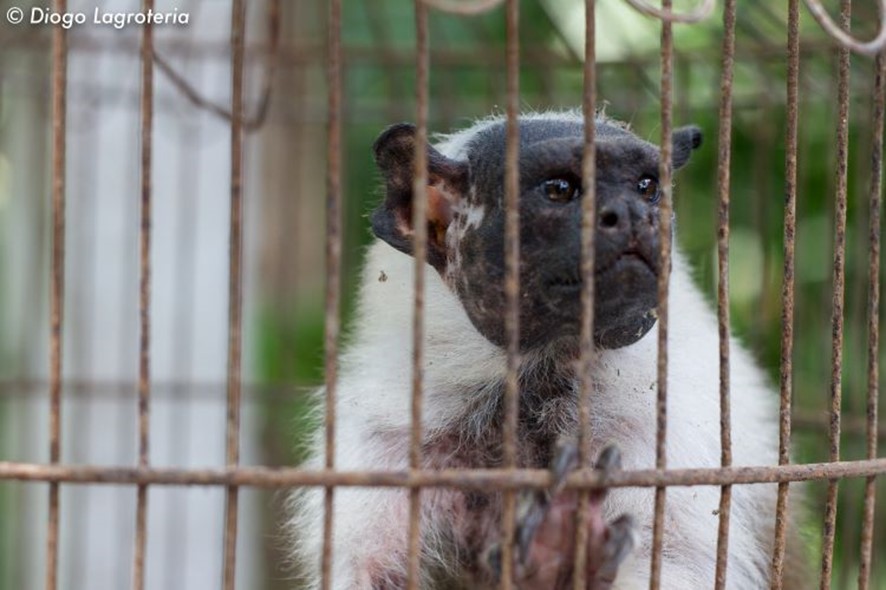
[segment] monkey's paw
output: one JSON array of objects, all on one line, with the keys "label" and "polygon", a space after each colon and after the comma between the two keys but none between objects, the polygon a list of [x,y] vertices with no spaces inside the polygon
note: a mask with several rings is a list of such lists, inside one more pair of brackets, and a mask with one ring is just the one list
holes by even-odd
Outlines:
[{"label": "monkey's paw", "polygon": [[[604,522],[602,507],[607,490],[594,490],[590,492],[584,517],[579,514],[579,495],[576,490],[563,490],[567,474],[578,466],[578,453],[575,441],[562,441],[558,444],[551,470],[555,481],[550,490],[524,492],[518,500],[515,546],[515,568],[516,586],[521,590],[563,590],[573,587],[576,550],[576,525],[586,526],[587,536],[584,570],[586,590],[610,590],[619,566],[636,544],[633,519],[628,515],[623,515],[608,524]],[[605,472],[621,469],[621,461],[617,447],[606,447],[597,460],[595,469]],[[501,547],[493,547],[487,554],[487,562],[491,570],[497,574],[501,571]]]}]

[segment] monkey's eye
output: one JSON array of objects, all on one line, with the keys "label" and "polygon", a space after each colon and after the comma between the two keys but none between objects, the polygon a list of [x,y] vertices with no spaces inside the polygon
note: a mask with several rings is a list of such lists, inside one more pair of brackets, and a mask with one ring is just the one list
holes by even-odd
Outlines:
[{"label": "monkey's eye", "polygon": [[658,202],[661,195],[658,180],[653,177],[648,175],[644,175],[639,180],[637,184],[637,191],[647,199],[649,203],[654,204]]},{"label": "monkey's eye", "polygon": [[547,198],[552,201],[563,203],[569,202],[576,198],[580,191],[579,185],[575,182],[566,178],[556,178],[545,181],[542,185],[542,188]]}]

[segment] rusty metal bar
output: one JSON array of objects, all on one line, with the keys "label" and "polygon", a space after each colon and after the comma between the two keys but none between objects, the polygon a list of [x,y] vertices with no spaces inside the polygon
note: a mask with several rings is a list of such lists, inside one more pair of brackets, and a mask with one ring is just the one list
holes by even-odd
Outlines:
[{"label": "rusty metal bar", "polygon": [[[426,146],[428,141],[429,79],[430,61],[428,19],[428,9],[422,0],[415,1],[416,51],[416,101],[417,105],[413,194],[412,198],[414,274],[413,337],[411,415],[411,432],[409,456],[410,469],[417,470],[422,466],[422,396],[423,392],[425,271],[427,264],[427,207],[428,163]],[[407,585],[408,590],[418,590],[420,582],[421,550],[420,541],[421,489],[413,487],[410,491],[409,502]]]},{"label": "rusty metal bar", "polygon": [[[787,117],[785,168],[785,194],[783,240],[784,258],[782,292],[780,382],[779,459],[779,466],[790,465],[791,427],[791,411],[793,391],[792,374],[794,319],[796,205],[797,189],[798,114],[799,88],[799,0],[789,0],[787,50],[788,57],[786,98],[787,104]],[[782,589],[786,538],[788,523],[787,509],[789,488],[787,482],[781,482],[778,488],[775,523],[775,537],[771,567],[771,589],[778,590]]]},{"label": "rusty metal bar", "polygon": [[[53,124],[52,189],[52,229],[50,315],[50,405],[49,427],[50,433],[49,462],[56,465],[61,459],[62,334],[64,306],[65,249],[66,96],[67,52],[67,33],[61,26],[55,26],[52,33],[52,120]],[[49,487],[49,503],[47,533],[47,558],[45,572],[45,590],[54,590],[57,586],[59,534],[59,482],[52,482]],[[54,0],[54,9],[58,14],[67,10],[67,0]]]},{"label": "rusty metal bar", "polygon": [[[354,43],[346,48],[343,62],[346,66],[384,63],[392,67],[405,67],[414,64],[414,54],[409,50],[386,49],[370,44]],[[432,56],[435,68],[486,68],[504,65],[504,55],[493,53],[479,53],[468,48],[449,47],[433,49]],[[228,42],[210,41],[194,42],[183,37],[164,39],[166,55],[195,59],[216,60],[230,47]],[[277,49],[279,65],[288,68],[325,63],[325,44],[295,41],[291,43],[284,43]],[[137,43],[133,43],[125,37],[119,39],[115,37],[100,38],[83,36],[70,39],[70,50],[84,53],[103,53],[112,52],[135,56],[141,51]],[[563,53],[547,47],[525,46],[520,53],[522,66],[573,68],[580,65],[575,52],[569,51]],[[783,46],[770,44],[760,39],[761,45],[738,47],[737,56],[746,59],[775,59],[783,56]],[[247,44],[244,60],[248,64],[269,60],[269,54],[275,50],[271,42],[257,42]],[[12,39],[0,38],[0,49],[11,48],[32,51],[42,50],[35,37],[26,36]],[[818,54],[832,48],[833,44],[828,40],[805,39],[801,51],[806,55]],[[630,56],[597,65],[602,68],[613,69],[639,66],[645,63],[644,57]],[[230,112],[220,106],[220,112],[206,104],[212,102],[206,97],[186,97],[218,116],[230,120]],[[695,54],[692,62],[714,63],[709,55]],[[256,121],[254,114],[245,119],[244,126],[250,130],[249,121]]]},{"label": "rusty metal bar", "polygon": [[[101,399],[128,396],[138,383],[127,380],[99,380],[66,379],[64,383],[66,396],[75,398],[84,397],[93,397]],[[181,397],[176,397],[176,393],[186,389],[188,398],[204,401],[215,398],[218,392],[226,387],[225,382],[170,380],[152,380],[152,400],[161,397],[172,398],[184,402]],[[251,382],[240,385],[244,395],[252,402],[280,403],[300,394],[300,390],[296,385],[277,383],[259,383]],[[49,381],[24,379],[25,380],[0,380],[0,396],[12,397],[33,395],[33,391],[48,389]],[[792,426],[809,430],[819,430],[828,425],[828,416],[819,412],[798,410],[792,414]],[[867,436],[867,416],[849,415],[844,414],[841,420],[842,435]],[[876,429],[878,438],[886,438],[886,428],[881,422]]]},{"label": "rusty metal bar", "polygon": [[[596,151],[595,146],[596,124],[596,60],[595,45],[596,39],[595,0],[585,0],[585,36],[582,108],[584,123],[584,149],[582,157],[582,184],[583,188],[582,205],[581,238],[582,251],[581,266],[582,285],[581,296],[582,309],[580,343],[580,384],[578,437],[579,447],[579,463],[582,469],[591,465],[590,411],[593,391],[594,331],[594,310],[595,288],[594,272],[595,260],[596,201]],[[584,526],[577,526],[575,532],[575,552],[573,572],[573,590],[583,590],[586,586],[586,567],[589,530]],[[590,497],[587,491],[580,494],[576,523],[587,523]]]},{"label": "rusty metal bar", "polygon": [[[153,380],[151,389],[153,399],[161,397],[187,403],[178,393],[186,389],[188,399],[201,400],[214,399],[219,391],[225,388],[225,382],[214,383],[209,381]],[[65,379],[65,396],[75,398],[93,397],[99,399],[111,399],[128,395],[138,385],[131,381]],[[300,394],[299,388],[291,384],[243,383],[241,387],[246,400],[252,402],[280,403]],[[32,391],[48,389],[49,382],[44,380],[25,380],[0,381],[0,396],[13,397],[34,395]],[[811,411],[797,411],[792,414],[792,424],[795,428],[810,430],[820,430],[828,425],[828,416]],[[841,430],[843,435],[867,437],[867,416],[844,415],[841,419]],[[879,424],[876,431],[876,436],[881,439],[886,438],[886,426]]]},{"label": "rusty metal bar", "polygon": [[[719,343],[719,376],[721,455],[721,466],[728,467],[732,465],[732,453],[730,383],[729,241],[730,231],[730,182],[733,94],[732,90],[734,64],[736,9],[735,0],[725,0],[723,18],[724,34],[722,52],[718,148],[718,188],[719,202],[718,225],[718,275],[717,304]],[[715,581],[715,590],[724,590],[726,586],[730,516],[732,492],[731,486],[722,486],[718,512],[719,516]]]},{"label": "rusty metal bar", "polygon": [[[218,391],[225,388],[225,382],[168,380],[154,381],[152,383],[152,400],[161,397],[176,399],[185,403],[181,397],[176,397],[176,393],[186,389],[188,398],[204,401],[215,398]],[[93,397],[101,399],[110,399],[127,395],[138,385],[131,381],[66,379],[65,384],[66,396],[75,398],[84,397]],[[241,388],[248,401],[257,402],[280,403],[300,394],[300,388],[290,384],[268,383],[253,383],[242,383]],[[16,397],[33,395],[30,391],[48,389],[48,380],[20,380],[0,381],[0,396]],[[819,430],[827,426],[828,422],[827,416],[817,412],[800,410],[792,413],[792,425],[800,429]],[[867,436],[867,416],[848,415],[844,414],[841,420],[842,435]],[[886,438],[886,427],[882,424],[878,424],[876,432],[877,437],[881,439]]]},{"label": "rusty metal bar", "polygon": [[[845,539],[859,539],[863,505],[853,502],[845,506],[842,512],[842,517],[838,522],[840,528],[839,535]],[[855,552],[859,547],[852,543],[846,543],[842,548],[842,553],[839,560],[844,566],[838,570],[832,578],[831,588],[850,588],[851,568],[845,565],[858,563],[860,558]]]},{"label": "rusty metal bar", "polygon": [[[503,448],[504,466],[515,472],[518,463],[517,438],[519,411],[520,324],[519,319],[519,266],[520,254],[519,231],[519,173],[518,169],[519,149],[519,0],[506,0],[506,111],[507,115],[505,169],[505,235],[504,239],[505,259],[504,291],[505,295],[505,322],[507,365],[504,405]],[[516,495],[512,489],[503,494],[501,559],[502,567],[501,590],[510,590],[514,584],[513,542],[515,533]]]},{"label": "rusty metal bar", "polygon": [[[239,464],[240,446],[241,391],[242,303],[243,288],[242,284],[243,212],[242,196],[243,170],[243,67],[245,24],[245,0],[233,0],[231,19],[231,67],[232,89],[230,230],[229,277],[229,320],[227,394],[226,457],[228,466]],[[239,491],[235,484],[227,488],[226,497],[223,557],[223,590],[233,590],[235,583],[238,502]]]},{"label": "rusty metal bar", "polygon": [[715,4],[714,0],[702,0],[698,7],[686,13],[674,13],[671,9],[671,5],[665,6],[663,2],[661,10],[655,7],[643,0],[625,0],[629,5],[643,14],[657,18],[668,23],[682,23],[686,24],[698,22],[707,18],[712,14]]},{"label": "rusty metal bar", "polygon": [[[873,99],[870,199],[869,210],[869,281],[867,309],[868,330],[867,403],[867,458],[872,459],[877,458],[878,442],[879,348],[880,256],[881,207],[883,155],[884,110],[886,106],[886,57],[882,51],[875,60],[875,78]],[[876,479],[869,476],[865,485],[858,585],[859,590],[867,590],[870,582],[873,542],[876,493]]]},{"label": "rusty metal bar", "polygon": [[426,7],[431,7],[439,11],[459,15],[476,15],[490,11],[504,3],[504,0],[417,0]]},{"label": "rusty metal bar", "polygon": [[859,41],[848,33],[849,25],[841,16],[841,25],[836,25],[818,0],[805,0],[808,9],[815,19],[828,35],[832,38],[841,46],[841,50],[852,51],[863,54],[875,55],[886,47],[886,0],[879,0],[880,28],[875,38],[868,42]]},{"label": "rusty metal bar", "polygon": [[[850,49],[844,47],[839,50],[838,86],[837,162],[834,231],[833,283],[831,328],[832,338],[831,379],[830,387],[829,458],[832,462],[840,459],[840,417],[842,401],[842,374],[845,289],[845,263],[848,169],[848,142]],[[830,480],[828,484],[823,536],[820,588],[826,590],[831,587],[838,492],[838,480]],[[851,18],[851,0],[841,0],[841,25],[848,30]]]},{"label": "rusty metal bar", "polygon": [[[131,271],[139,256],[137,239],[127,240],[123,248],[123,257],[117,281],[116,298],[119,305],[117,335],[119,343],[129,342],[131,335],[130,322],[138,312],[137,287],[133,289]],[[125,406],[125,401],[116,404],[114,419],[116,423],[111,437],[118,441],[128,441],[124,444],[118,444],[114,454],[115,460],[119,462],[129,461],[131,454],[137,453],[137,445],[131,440],[133,433],[133,425],[130,421],[130,414]],[[127,200],[121,220],[129,227],[136,228],[139,224],[138,198]],[[113,565],[113,579],[121,581],[132,578],[131,563],[124,559],[117,559]],[[119,502],[114,511],[116,524],[129,523],[133,515]],[[132,363],[128,354],[118,359],[117,370],[120,374],[128,374],[131,369]],[[140,130],[137,126],[127,126],[126,142],[137,146]],[[137,372],[133,386],[122,393],[124,400],[129,401],[137,387]],[[125,171],[134,177],[138,176],[138,161],[135,166],[128,163]],[[119,543],[125,542],[123,533],[114,536]],[[136,356],[137,352],[133,351],[132,356]]]},{"label": "rusty metal bar", "polygon": [[[449,487],[467,489],[492,489],[549,488],[553,482],[548,469],[468,469],[373,471],[305,470],[297,468],[245,467],[237,466],[210,469],[142,468],[126,466],[118,467],[101,467],[81,465],[0,462],[0,480],[57,482],[74,484],[208,486],[247,486],[265,488],[286,488],[296,486],[407,487]],[[569,489],[599,489],[603,487],[633,487],[714,486],[822,480],[837,478],[886,476],[886,457],[876,459],[775,466],[675,469],[651,469],[612,472],[604,476],[592,470],[580,470],[568,475],[565,487]]]},{"label": "rusty metal bar", "polygon": [[[805,412],[794,412],[792,420],[793,426],[798,429],[813,430],[820,431],[827,427],[828,421],[827,417],[823,419],[817,413]],[[848,417],[844,414],[841,419],[841,434],[845,436],[849,435],[858,436],[866,438],[869,436],[868,425],[868,416],[861,417],[855,416]],[[886,439],[886,425],[879,423],[876,428],[875,435],[878,439]]]},{"label": "rusty metal bar", "polygon": [[[139,239],[140,243],[140,274],[139,309],[140,329],[139,352],[138,413],[138,467],[147,467],[149,463],[150,412],[151,279],[151,257],[152,195],[151,176],[152,168],[153,68],[151,57],[153,49],[153,26],[147,22],[142,29],[141,79],[141,182]],[[133,566],[133,590],[144,589],[145,576],[144,567],[147,536],[147,514],[148,486],[140,485],[137,490],[134,561]],[[142,9],[146,12],[153,9],[154,0],[143,0]]]},{"label": "rusty metal bar", "polygon": [[[104,164],[100,158],[89,158],[81,165],[79,174],[72,175],[68,190],[76,204],[76,212],[66,223],[79,228],[76,244],[77,257],[85,263],[83,271],[76,273],[84,288],[74,292],[71,302],[76,308],[77,319],[69,325],[69,330],[76,334],[77,346],[70,351],[67,360],[73,371],[92,376],[96,370],[96,350],[99,338],[96,328],[99,272],[98,249],[95,237],[99,226],[97,211],[98,196],[95,188]],[[67,561],[70,566],[63,575],[70,584],[81,587],[85,585],[88,578],[88,543],[73,543],[69,548]],[[84,507],[72,511],[69,530],[76,530],[78,538],[90,538],[95,530],[95,506],[87,501]],[[95,411],[92,405],[71,412],[72,422],[79,432],[87,433],[96,428]],[[77,458],[88,456],[90,446],[89,436],[74,436],[70,446],[70,457]],[[78,138],[78,149],[87,154],[97,153],[100,144],[96,133]],[[130,398],[137,387],[136,382],[130,382],[119,398]],[[70,377],[64,379],[65,401],[72,400]],[[25,551],[21,551],[19,559],[23,564],[29,560]],[[13,587],[24,587],[24,581],[12,582]],[[71,502],[78,503],[77,496],[71,494]],[[12,527],[22,527],[18,524]]]},{"label": "rusty metal bar", "polygon": [[[199,197],[203,185],[201,175],[193,174],[194,166],[191,162],[181,162],[177,171],[175,238],[177,254],[173,267],[176,289],[175,313],[169,315],[171,332],[177,335],[170,347],[174,362],[172,371],[179,382],[167,390],[167,398],[175,401],[179,407],[174,409],[169,428],[171,433],[166,461],[177,461],[183,465],[191,465],[193,456],[189,443],[188,430],[195,416],[192,392],[187,384],[194,372],[195,343],[193,319],[196,313],[196,278],[198,232],[194,226],[194,220],[200,218],[201,212]],[[163,588],[173,589],[180,585],[184,569],[190,561],[190,539],[200,538],[181,524],[187,517],[191,500],[186,494],[172,504],[165,517],[167,530],[175,531],[175,539],[164,544],[163,552],[166,565],[161,583]],[[198,119],[189,124],[181,124],[178,130],[179,154],[184,157],[189,141],[199,145],[204,134],[202,122]],[[151,380],[151,399],[156,400],[167,384]],[[213,399],[217,399],[217,392],[223,389],[219,386],[213,393]]]},{"label": "rusty metal bar", "polygon": [[[342,11],[341,0],[332,0],[329,4],[327,40],[327,87],[328,97],[326,186],[327,190],[326,231],[326,292],[324,334],[325,404],[325,467],[329,470],[334,469],[336,452],[335,435],[337,392],[338,340],[340,329],[339,311],[341,296],[342,202],[341,161],[342,117]],[[334,488],[327,485],[324,495],[323,545],[321,559],[321,588],[328,590],[333,584],[332,576],[334,509]]]},{"label": "rusty metal bar", "polygon": [[[665,469],[667,461],[666,443],[667,433],[667,378],[668,356],[667,344],[668,330],[668,290],[670,275],[672,239],[672,179],[671,164],[672,142],[672,127],[673,39],[671,22],[663,18],[661,37],[661,139],[659,173],[659,181],[662,193],[660,209],[660,233],[661,255],[660,273],[658,279],[658,338],[656,422],[656,469]],[[656,487],[655,495],[650,584],[650,590],[657,590],[661,583],[662,550],[663,542],[666,487]],[[669,11],[672,6],[672,0],[662,0],[662,10]]]}]

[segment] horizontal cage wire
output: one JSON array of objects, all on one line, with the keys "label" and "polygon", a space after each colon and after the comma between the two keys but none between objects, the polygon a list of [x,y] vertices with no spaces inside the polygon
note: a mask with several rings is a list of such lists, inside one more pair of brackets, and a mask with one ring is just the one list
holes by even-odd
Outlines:
[{"label": "horizontal cage wire", "polygon": [[[886,589],[886,564],[874,558],[886,547],[884,425],[879,419],[882,155],[886,77],[886,1],[713,1],[475,0],[338,0],[197,2],[60,0],[27,7],[3,0],[0,38],[0,588],[341,588],[341,506],[365,489],[402,491],[402,572],[385,581],[396,588],[428,588],[434,508],[444,492],[495,498],[495,586],[521,589],[534,574],[523,569],[526,497],[575,493],[575,523],[596,519],[606,490],[647,489],[649,519],[640,523],[648,587],[669,589],[669,520],[683,488],[714,487],[709,572],[714,589],[730,588],[743,523],[734,508],[749,488],[769,484],[773,490],[766,570],[772,588],[796,588],[797,562],[820,588]],[[442,185],[433,150],[415,149],[408,182],[409,280],[361,269],[374,239],[367,214],[384,198],[371,157],[375,138],[392,123],[413,121],[415,146],[431,145],[493,113],[502,122],[501,277],[502,282],[497,457],[483,464],[434,464],[433,373],[440,281],[431,279]],[[526,460],[524,378],[533,359],[521,339],[532,319],[521,311],[526,251],[521,113],[570,110],[581,119],[580,298],[574,369],[576,465],[561,479],[540,460]],[[637,469],[594,469],[598,370],[611,356],[595,342],[598,261],[599,178],[609,120],[626,121],[640,138],[659,146],[658,264],[649,432],[647,461]],[[349,467],[349,361],[364,316],[356,292],[374,281],[401,284],[411,303],[405,357],[384,340],[372,354],[403,358],[408,407],[402,407],[403,458],[369,470]],[[717,376],[695,393],[716,406],[716,462],[687,462],[673,436],[686,408],[674,404],[673,375],[694,360],[679,357],[672,276],[688,258],[695,285],[706,295],[718,336]],[[742,463],[744,385],[733,370],[749,361],[761,366],[770,382],[771,463]],[[295,563],[291,545],[310,538],[294,521],[291,491],[320,488],[316,564]],[[572,588],[593,588],[593,527],[571,525],[563,554]],[[692,122],[709,138],[674,182],[679,151],[672,134]],[[789,543],[798,526],[808,546],[798,562]]]}]

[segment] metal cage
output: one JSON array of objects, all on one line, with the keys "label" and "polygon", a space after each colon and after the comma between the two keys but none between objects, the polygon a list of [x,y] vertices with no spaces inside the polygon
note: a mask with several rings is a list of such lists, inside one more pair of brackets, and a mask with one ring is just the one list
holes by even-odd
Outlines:
[{"label": "metal cage", "polygon": [[[60,516],[66,508],[59,495],[64,487],[122,484],[135,495],[133,555],[111,555],[112,560],[131,560],[132,587],[145,588],[149,490],[161,486],[213,486],[224,491],[222,588],[236,587],[238,504],[242,487],[277,489],[316,485],[326,488],[326,531],[322,570],[327,584],[330,576],[332,499],[338,486],[396,486],[410,489],[409,588],[419,587],[419,495],[426,486],[482,487],[505,490],[503,562],[508,563],[517,489],[549,485],[548,472],[516,468],[518,290],[517,117],[521,107],[521,69],[558,67],[581,73],[585,134],[583,224],[584,276],[593,277],[594,114],[602,105],[597,86],[613,66],[634,71],[641,86],[660,99],[658,130],[662,139],[662,236],[667,270],[671,232],[670,138],[674,113],[691,100],[681,86],[691,58],[675,49],[674,29],[722,17],[719,56],[707,64],[718,70],[720,85],[710,102],[717,113],[716,303],[720,333],[721,468],[669,469],[666,463],[667,419],[667,272],[659,282],[658,433],[655,469],[614,473],[605,479],[588,468],[570,475],[568,485],[585,491],[605,486],[642,486],[656,488],[651,588],[659,588],[664,507],[669,486],[720,486],[716,588],[725,587],[731,492],[736,485],[779,483],[772,588],[780,588],[785,549],[786,514],[790,484],[803,481],[826,482],[820,577],[822,588],[833,587],[838,485],[845,478],[865,478],[863,507],[851,517],[861,521],[859,539],[842,539],[858,548],[858,588],[871,588],[877,477],[886,473],[886,459],[878,456],[880,231],[884,105],[886,23],[872,41],[863,43],[850,35],[851,2],[842,0],[839,25],[833,22],[818,0],[805,0],[810,13],[828,35],[801,45],[799,0],[787,0],[786,45],[736,49],[736,28],[742,11],[765,10],[760,2],[738,7],[735,0],[725,0],[720,11],[708,0],[682,13],[665,0],[658,9],[642,0],[625,1],[660,27],[658,75],[644,62],[597,63],[595,0],[585,1],[585,39],[582,52],[551,52],[521,41],[519,0],[414,0],[415,57],[385,36],[383,17],[372,24],[379,36],[362,49],[341,36],[348,10],[374,12],[380,5],[337,0],[291,3],[268,0],[254,16],[244,0],[231,0],[229,48],[208,42],[188,48],[186,28],[166,45],[154,42],[159,25],[138,26],[138,47],[116,39],[97,41],[58,25],[21,31],[7,24],[4,51],[34,51],[50,33],[51,174],[48,378],[5,378],[0,394],[49,395],[49,453],[46,461],[0,460],[0,482],[9,489],[35,481],[49,491],[45,536],[45,589],[59,587]],[[411,470],[400,472],[340,472],[334,465],[336,373],[343,292],[351,283],[343,278],[344,230],[361,211],[349,211],[343,195],[343,135],[358,101],[349,102],[345,73],[371,62],[414,75],[415,118],[420,143],[428,138],[430,108],[435,99],[428,77],[439,67],[441,75],[468,58],[489,69],[504,66],[503,104],[507,119],[506,227],[508,364],[504,468],[491,470],[435,471],[421,469],[421,435],[424,273],[415,272]],[[271,389],[285,397],[290,389],[244,385],[244,255],[248,226],[244,220],[246,136],[275,116],[272,101],[286,102],[319,80],[320,67],[326,68],[324,103],[298,102],[301,115],[325,131],[325,203],[312,196],[313,211],[326,211],[324,316],[326,465],[324,470],[241,465],[241,411],[244,391],[267,402]],[[154,242],[159,221],[155,216],[155,112],[170,105],[158,102],[155,90],[158,78],[173,89],[178,100],[229,126],[228,302],[224,464],[213,468],[161,467],[151,460],[153,405],[156,394],[199,396],[220,393],[222,386],[201,389],[200,383],[158,383],[152,378]],[[80,203],[70,203],[71,143],[70,89],[68,62],[72,52],[107,54],[119,49],[139,59],[139,94],[126,102],[138,108],[138,313],[136,382],[103,383],[64,377],[63,346],[70,316],[64,313],[70,259],[89,255],[66,243],[66,231]],[[731,153],[735,101],[785,105],[785,136],[762,126],[752,133],[784,148],[784,191],[780,323],[780,450],[778,466],[732,467],[729,382]],[[801,55],[834,46],[837,77],[834,157],[825,161],[834,176],[830,378],[826,421],[812,411],[792,411],[797,218],[802,100]],[[863,168],[868,226],[862,249],[866,256],[865,367],[863,417],[848,419],[845,430],[863,435],[865,456],[847,460],[840,454],[849,187],[863,184],[849,167],[849,118],[866,109],[870,164]],[[137,403],[137,463],[101,466],[63,461],[62,392],[98,400],[103,387]],[[505,44],[485,47],[479,55],[446,49],[432,51],[429,15],[446,13],[466,24],[481,17],[504,22]],[[230,104],[207,98],[175,59],[201,59],[230,52]],[[733,96],[735,65],[764,59],[786,69],[787,87],[749,97]],[[791,459],[792,429],[827,427],[827,461],[794,464]],[[586,279],[583,295],[582,425],[589,421],[593,280]],[[319,34],[307,44],[286,37],[287,11],[308,15]],[[278,226],[266,240],[279,248],[262,273],[273,278],[284,256],[287,231]],[[416,269],[424,265],[425,224],[416,222]],[[282,200],[264,199],[271,216],[297,216]],[[409,88],[408,75],[385,77],[392,96]],[[259,24],[261,41],[247,43],[247,10]],[[416,187],[426,186],[427,159],[417,158]],[[415,221],[425,218],[424,188],[414,202]],[[280,72],[316,67],[295,82]],[[68,12],[66,0],[54,0],[51,12]],[[381,105],[375,112],[400,114],[405,108]],[[440,118],[454,117],[452,105],[440,104]],[[582,464],[589,464],[587,436],[582,438]],[[503,568],[502,588],[513,586],[509,568]],[[143,0],[141,11],[156,10],[154,0]],[[17,83],[7,68],[6,87]]]}]

